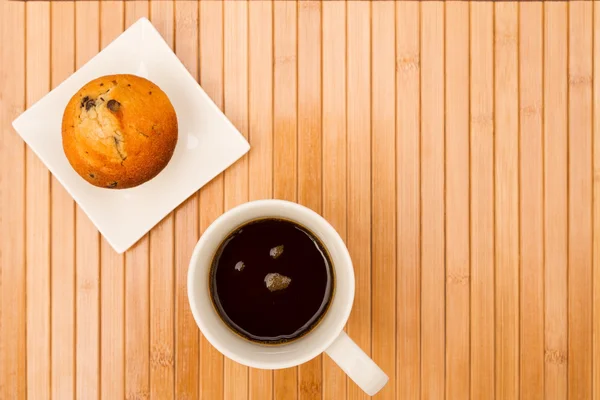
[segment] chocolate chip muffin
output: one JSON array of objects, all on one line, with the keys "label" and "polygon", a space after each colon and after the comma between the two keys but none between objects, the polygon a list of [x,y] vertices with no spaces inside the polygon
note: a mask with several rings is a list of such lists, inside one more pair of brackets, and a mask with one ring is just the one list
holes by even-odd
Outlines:
[{"label": "chocolate chip muffin", "polygon": [[168,97],[158,86],[143,78],[132,75],[110,75],[98,78],[84,85],[70,100],[63,114],[62,127],[62,143],[67,159],[78,174],[88,182],[99,187],[115,189],[130,188],[141,184],[155,177],[169,162],[175,149],[178,137],[178,123],[175,111]]}]

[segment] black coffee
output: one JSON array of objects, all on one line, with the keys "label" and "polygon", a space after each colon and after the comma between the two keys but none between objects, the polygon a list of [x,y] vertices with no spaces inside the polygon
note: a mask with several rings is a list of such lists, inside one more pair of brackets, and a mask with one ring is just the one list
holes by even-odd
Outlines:
[{"label": "black coffee", "polygon": [[296,339],[308,332],[317,324],[327,309],[332,298],[333,280],[332,264],[325,248],[313,234],[303,227],[290,221],[279,219],[260,219],[242,226],[229,235],[220,246],[216,253],[211,267],[210,292],[216,309],[224,321],[237,333],[250,340],[272,344],[285,342]]}]

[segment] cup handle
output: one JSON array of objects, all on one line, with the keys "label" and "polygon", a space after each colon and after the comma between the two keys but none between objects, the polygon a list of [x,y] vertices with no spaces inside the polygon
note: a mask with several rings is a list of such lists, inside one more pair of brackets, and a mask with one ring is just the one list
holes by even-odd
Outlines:
[{"label": "cup handle", "polygon": [[361,348],[343,331],[325,351],[342,370],[365,392],[370,396],[374,395],[382,389],[387,383],[389,378]]}]

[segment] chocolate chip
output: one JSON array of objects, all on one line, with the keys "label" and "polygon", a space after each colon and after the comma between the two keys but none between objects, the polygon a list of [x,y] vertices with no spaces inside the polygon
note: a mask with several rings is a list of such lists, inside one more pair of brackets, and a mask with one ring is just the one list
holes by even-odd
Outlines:
[{"label": "chocolate chip", "polygon": [[99,98],[101,99],[99,100],[104,101],[104,98],[102,97]]},{"label": "chocolate chip", "polygon": [[112,99],[107,102],[107,106],[111,111],[115,112],[119,111],[120,107],[120,103],[117,101],[113,99]]},{"label": "chocolate chip", "polygon": [[117,85],[117,81],[115,80],[114,80],[111,82],[115,85]]},{"label": "chocolate chip", "polygon": [[101,88],[103,85],[104,87],[104,83],[100,83]]},{"label": "chocolate chip", "polygon": [[150,95],[153,93],[150,91],[149,94]]},{"label": "chocolate chip", "polygon": [[91,178],[95,178],[95,175],[92,173],[90,173],[89,176]]},{"label": "chocolate chip", "polygon": [[113,188],[117,186],[117,182],[115,181],[116,182],[112,182],[107,185],[107,187]]},{"label": "chocolate chip", "polygon": [[131,87],[131,84],[126,85],[129,87]]},{"label": "chocolate chip", "polygon": [[95,101],[88,96],[85,96],[81,101],[80,105],[82,108],[85,107],[85,109],[89,111],[91,108],[95,106]]}]

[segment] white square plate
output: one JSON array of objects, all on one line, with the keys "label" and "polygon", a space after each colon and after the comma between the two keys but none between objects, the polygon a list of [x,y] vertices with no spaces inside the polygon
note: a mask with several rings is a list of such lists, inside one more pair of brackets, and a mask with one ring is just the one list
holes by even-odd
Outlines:
[{"label": "white square plate", "polygon": [[[189,73],[149,21],[143,17],[134,24],[86,64],[16,119],[13,123],[14,128],[65,188],[115,250],[120,253],[127,250],[179,204],[232,164],[249,150],[249,145],[245,139],[217,107]],[[84,180],[72,169],[63,151],[61,133],[61,124],[63,112],[71,96],[90,80],[104,75],[125,73],[133,74],[147,78],[159,86],[169,97],[177,113],[179,130],[179,139],[172,159],[163,171],[153,179],[135,188],[114,190],[95,187]]]}]

